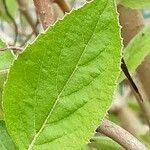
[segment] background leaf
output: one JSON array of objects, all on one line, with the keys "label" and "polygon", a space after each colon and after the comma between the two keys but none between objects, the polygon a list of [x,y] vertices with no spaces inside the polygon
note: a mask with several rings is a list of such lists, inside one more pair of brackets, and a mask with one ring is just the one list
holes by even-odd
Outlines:
[{"label": "background leaf", "polygon": [[121,55],[120,54],[121,45],[120,34],[115,4],[113,0],[96,0],[92,2],[66,16],[63,20],[58,22],[39,37],[33,44],[28,46],[24,52],[18,58],[14,63],[10,71],[6,86],[4,92],[3,99],[5,118],[9,132],[17,145],[19,149],[38,150],[50,148],[52,150],[79,150],[87,142],[94,132],[96,128],[100,123],[111,103],[113,93],[116,86],[116,80],[120,71],[119,68]]},{"label": "background leaf", "polygon": [[148,8],[146,9],[150,8],[150,0],[120,0],[120,2],[119,0],[120,4],[125,5],[123,6],[135,9],[141,9],[146,8],[144,9]]},{"label": "background leaf", "polygon": [[[137,68],[142,62],[146,56],[150,53],[150,43],[149,45],[150,37],[150,26],[147,26],[143,28],[141,32],[134,37],[125,49],[124,52],[124,58],[128,68],[131,74],[133,74]],[[123,73],[121,73],[119,80],[120,81],[124,79],[125,77]]]},{"label": "background leaf", "polygon": [[6,0],[6,2],[8,9],[12,16],[15,16],[17,11],[17,4],[16,0]]},{"label": "background leaf", "polygon": [[0,73],[0,120],[4,119],[3,118],[2,104],[2,98],[3,86],[6,79],[7,72],[5,71],[1,72]]},{"label": "background leaf", "polygon": [[[11,51],[9,50],[7,51],[0,51],[0,72],[4,70],[6,70],[10,68],[10,64],[11,65],[14,58],[14,57]],[[6,44],[2,41],[0,39],[0,48],[2,48],[6,47]]]},{"label": "background leaf", "polygon": [[17,150],[17,149],[9,135],[6,129],[4,121],[0,121],[0,150]]},{"label": "background leaf", "polygon": [[[2,104],[2,95],[4,80],[5,82],[7,74],[9,67],[10,69],[10,65],[11,65],[14,58],[14,57],[10,50],[6,51],[0,51],[0,119],[4,118],[3,117],[2,112],[1,102]],[[6,44],[0,40],[0,48],[5,47],[6,47]]]},{"label": "background leaf", "polygon": [[88,145],[92,148],[95,148],[97,150],[120,150],[121,148],[121,146],[117,143],[111,139],[107,137],[97,136],[99,137],[96,137],[92,138],[91,143]]},{"label": "background leaf", "polygon": [[[5,0],[6,2],[7,8],[9,12],[11,15],[12,16],[14,17],[16,15],[17,9],[17,5],[16,0]],[[2,0],[0,2],[0,15],[1,19],[5,20],[6,21],[10,21],[10,19],[6,13],[5,7],[4,6]]]},{"label": "background leaf", "polygon": [[149,150],[150,148],[150,132],[148,132],[144,135],[141,135],[141,139],[143,140],[145,144],[148,148]]}]

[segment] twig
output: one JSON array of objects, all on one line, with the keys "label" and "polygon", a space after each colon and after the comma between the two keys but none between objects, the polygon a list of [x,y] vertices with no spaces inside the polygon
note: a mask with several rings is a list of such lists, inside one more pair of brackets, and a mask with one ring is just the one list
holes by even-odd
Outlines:
[{"label": "twig", "polygon": [[17,0],[19,7],[19,8],[21,12],[24,16],[30,25],[32,29],[33,30],[35,35],[37,36],[39,33],[39,31],[38,31],[36,23],[34,23],[32,16],[29,10],[28,11],[28,6],[26,1],[24,0]]},{"label": "twig", "polygon": [[15,29],[15,39],[13,45],[15,45],[17,41],[18,33],[18,28],[14,18],[13,18],[8,10],[7,5],[5,0],[2,0],[4,5],[5,10],[8,17],[9,17],[13,24]]},{"label": "twig", "polygon": [[143,99],[138,89],[131,76],[129,72],[125,62],[123,58],[122,57],[121,64],[121,68],[128,80],[130,85],[131,85],[134,90],[134,91],[136,94],[138,98],[137,100],[141,103],[143,102]]},{"label": "twig", "polygon": [[99,132],[109,137],[125,148],[125,149],[130,150],[148,150],[145,145],[144,146],[141,142],[128,132],[119,126],[107,120],[104,120],[104,121],[101,126],[97,129],[97,132]]},{"label": "twig", "polygon": [[147,105],[143,99],[138,89],[131,76],[126,65],[124,61],[124,59],[122,59],[122,62],[121,67],[129,82],[129,84],[137,101],[138,101],[139,105],[140,106],[142,111],[143,111],[145,118],[149,126],[150,129],[150,113],[149,109]]},{"label": "twig", "polygon": [[34,2],[34,4],[36,8],[38,13],[44,29],[45,29],[51,24],[52,24],[54,19],[53,18],[53,13],[51,5],[49,4],[49,0],[33,0]]},{"label": "twig", "polygon": [[15,47],[12,46],[8,47],[0,48],[0,51],[5,51],[10,49],[16,51],[22,51],[23,49],[19,47]]},{"label": "twig", "polygon": [[68,3],[64,0],[54,0],[55,4],[56,2],[65,14],[65,12],[70,12],[71,9]]}]

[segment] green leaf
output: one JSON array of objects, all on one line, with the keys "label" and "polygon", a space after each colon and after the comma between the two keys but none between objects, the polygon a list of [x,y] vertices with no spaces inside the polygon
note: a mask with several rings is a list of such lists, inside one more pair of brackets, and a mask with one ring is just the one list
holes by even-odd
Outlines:
[{"label": "green leaf", "polygon": [[141,135],[142,140],[145,142],[150,144],[150,132],[148,132],[144,135]]},{"label": "green leaf", "polygon": [[6,129],[4,121],[0,121],[0,150],[17,150],[17,149],[13,142]]},{"label": "green leaf", "polygon": [[11,65],[14,58],[14,57],[10,50],[4,52],[0,52],[0,71],[5,70],[10,68],[10,64]]},{"label": "green leaf", "polygon": [[[14,58],[13,54],[9,51],[5,51],[1,52],[0,50],[0,119],[4,118],[1,116],[3,116],[2,113],[2,109],[1,105],[2,101],[2,95],[4,80],[5,82],[7,74],[9,67],[10,69],[10,65],[11,65]],[[0,40],[0,48],[2,47],[6,47],[6,44]]]},{"label": "green leaf", "polygon": [[116,80],[119,74],[120,57],[121,57],[120,51],[122,46],[120,36],[120,26],[118,25],[118,21],[115,4],[113,0],[96,0],[77,10],[73,11],[62,20],[57,22],[54,26],[50,28],[43,34],[39,36],[33,44],[28,46],[26,49],[18,58],[14,63],[10,70],[3,97],[3,103],[6,123],[10,134],[17,145],[22,150],[26,149],[43,150],[49,149],[54,150],[79,150],[88,140],[94,133],[95,129],[100,123],[111,104],[113,93],[116,87]]},{"label": "green leaf", "polygon": [[141,135],[140,137],[148,148],[149,150],[150,148],[150,132],[148,132],[144,135]]},{"label": "green leaf", "polygon": [[7,71],[4,71],[0,72],[0,120],[4,119],[3,118],[2,105],[2,98],[3,86],[6,79]]},{"label": "green leaf", "polygon": [[113,114],[114,113],[109,113],[109,120],[110,120],[115,123],[118,124],[120,123],[120,121],[117,115]]},{"label": "green leaf", "polygon": [[123,6],[131,8],[136,9],[146,9],[150,8],[150,0],[119,0],[120,4],[125,5]]},{"label": "green leaf", "polygon": [[[5,70],[9,69],[11,64],[12,64],[12,62],[14,59],[14,57],[11,51],[9,50],[7,51],[0,51],[0,72],[4,70]],[[6,47],[6,44],[0,40],[0,48],[2,48]]]},{"label": "green leaf", "polygon": [[15,0],[6,0],[6,4],[11,15],[14,16],[16,15],[17,9],[17,1]]},{"label": "green leaf", "polygon": [[97,137],[92,138],[91,142],[92,141],[89,146],[92,148],[95,148],[97,150],[120,150],[121,148],[121,146],[117,143],[111,139],[107,137],[104,137],[101,136]]},{"label": "green leaf", "polygon": [[[128,68],[131,74],[133,74],[137,68],[143,61],[146,56],[150,53],[150,26],[146,26],[141,32],[134,37],[125,49],[124,52],[124,58]],[[125,77],[123,73],[121,73],[119,80],[120,81],[124,79]]]},{"label": "green leaf", "polygon": [[[5,0],[8,12],[10,13],[13,18],[16,14],[17,10],[17,4],[16,0]],[[2,0],[0,2],[0,15],[1,19],[5,20],[6,21],[10,21],[10,19],[7,13],[6,12],[4,5],[2,1]]]}]

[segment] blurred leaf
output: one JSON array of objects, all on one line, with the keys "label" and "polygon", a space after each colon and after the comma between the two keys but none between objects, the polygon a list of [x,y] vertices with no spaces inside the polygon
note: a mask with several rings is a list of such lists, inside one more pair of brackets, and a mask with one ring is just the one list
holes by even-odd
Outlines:
[{"label": "blurred leaf", "polygon": [[148,143],[150,144],[150,132],[146,133],[146,134],[141,136],[142,140],[143,140]]},{"label": "blurred leaf", "polygon": [[6,0],[6,4],[11,15],[14,16],[16,15],[17,9],[17,4],[16,0]]},{"label": "blurred leaf", "polygon": [[[6,5],[8,10],[12,17],[15,17],[17,10],[17,4],[16,0],[4,0],[6,1]],[[1,19],[2,19],[6,21],[10,21],[10,19],[6,12],[4,5],[2,0],[0,0],[0,15]]]},{"label": "blurred leaf", "polygon": [[[134,37],[125,49],[124,52],[124,59],[126,63],[130,73],[133,74],[137,68],[142,62],[146,56],[150,53],[150,26],[146,26],[141,32]],[[121,81],[126,78],[125,77],[123,73],[122,72],[119,78],[119,81]]]},{"label": "blurred leaf", "polygon": [[[14,56],[10,50],[6,51],[0,51],[0,72],[4,70],[6,70],[10,68],[10,64],[11,66],[13,59],[14,61]],[[6,47],[6,44],[2,41],[0,39],[0,48],[2,48]]]},{"label": "blurred leaf", "polygon": [[150,8],[150,0],[120,0],[120,2],[119,0],[120,4],[125,5],[123,6],[135,9],[141,9],[146,8],[144,9],[148,8],[146,9]]},{"label": "blurred leaf", "polygon": [[[0,118],[1,120],[3,115],[2,114],[1,104],[2,100],[2,95],[4,80],[5,82],[7,74],[9,67],[10,69],[10,64],[11,66],[13,59],[14,61],[14,57],[10,50],[6,51],[0,51]],[[6,44],[0,40],[0,48],[5,47],[6,47]]]},{"label": "blurred leaf", "polygon": [[14,59],[14,57],[11,51],[9,50],[7,51],[0,52],[0,71],[4,70],[9,69],[11,64],[12,64],[12,62]]},{"label": "blurred leaf", "polygon": [[138,103],[136,102],[138,101],[133,100],[129,100],[128,103],[129,108],[130,108],[136,112],[141,112],[141,109]]},{"label": "blurred leaf", "polygon": [[147,134],[141,136],[141,138],[143,141],[147,146],[149,150],[150,150],[150,132],[145,133]]},{"label": "blurred leaf", "polygon": [[91,147],[96,148],[96,150],[120,150],[121,148],[121,146],[117,143],[111,139],[107,137],[98,136],[100,137],[96,137],[92,138],[91,143],[88,145]]},{"label": "blurred leaf", "polygon": [[109,120],[110,120],[115,123],[118,124],[119,124],[120,120],[119,120],[118,116],[112,113],[109,113]]},{"label": "blurred leaf", "polygon": [[0,120],[0,150],[17,150],[17,149],[11,138],[8,133],[6,129],[4,121]]},{"label": "blurred leaf", "polygon": [[3,85],[6,79],[7,73],[7,71],[1,71],[0,74],[0,120],[4,119],[3,118],[2,105],[2,97]]}]

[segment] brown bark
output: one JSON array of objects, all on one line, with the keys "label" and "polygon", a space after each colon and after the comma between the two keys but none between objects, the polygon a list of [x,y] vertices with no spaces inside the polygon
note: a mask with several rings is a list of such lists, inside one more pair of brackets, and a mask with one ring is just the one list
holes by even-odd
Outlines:
[{"label": "brown bark", "polygon": [[144,26],[144,22],[142,14],[137,10],[133,10],[129,8],[125,8],[124,6],[120,5],[118,5],[119,18],[121,26],[122,26],[122,31],[121,29],[124,45],[125,47],[131,40]]},{"label": "brown bark", "polygon": [[97,130],[97,132],[99,132],[109,137],[125,148],[125,149],[130,150],[148,150],[145,146],[132,135],[128,132],[119,126],[107,120],[104,120],[102,124]]},{"label": "brown bark", "polygon": [[68,3],[64,0],[54,0],[55,4],[56,2],[65,14],[65,12],[70,12],[71,9]]},{"label": "brown bark", "polygon": [[33,0],[34,2],[34,4],[36,8],[38,13],[44,29],[46,29],[49,25],[53,23],[54,19],[53,20],[53,15],[52,8],[49,2],[49,0]]},{"label": "brown bark", "polygon": [[139,79],[142,84],[142,86],[144,89],[147,101],[148,100],[150,100],[150,55],[148,55],[143,62],[138,68],[137,71]]}]

